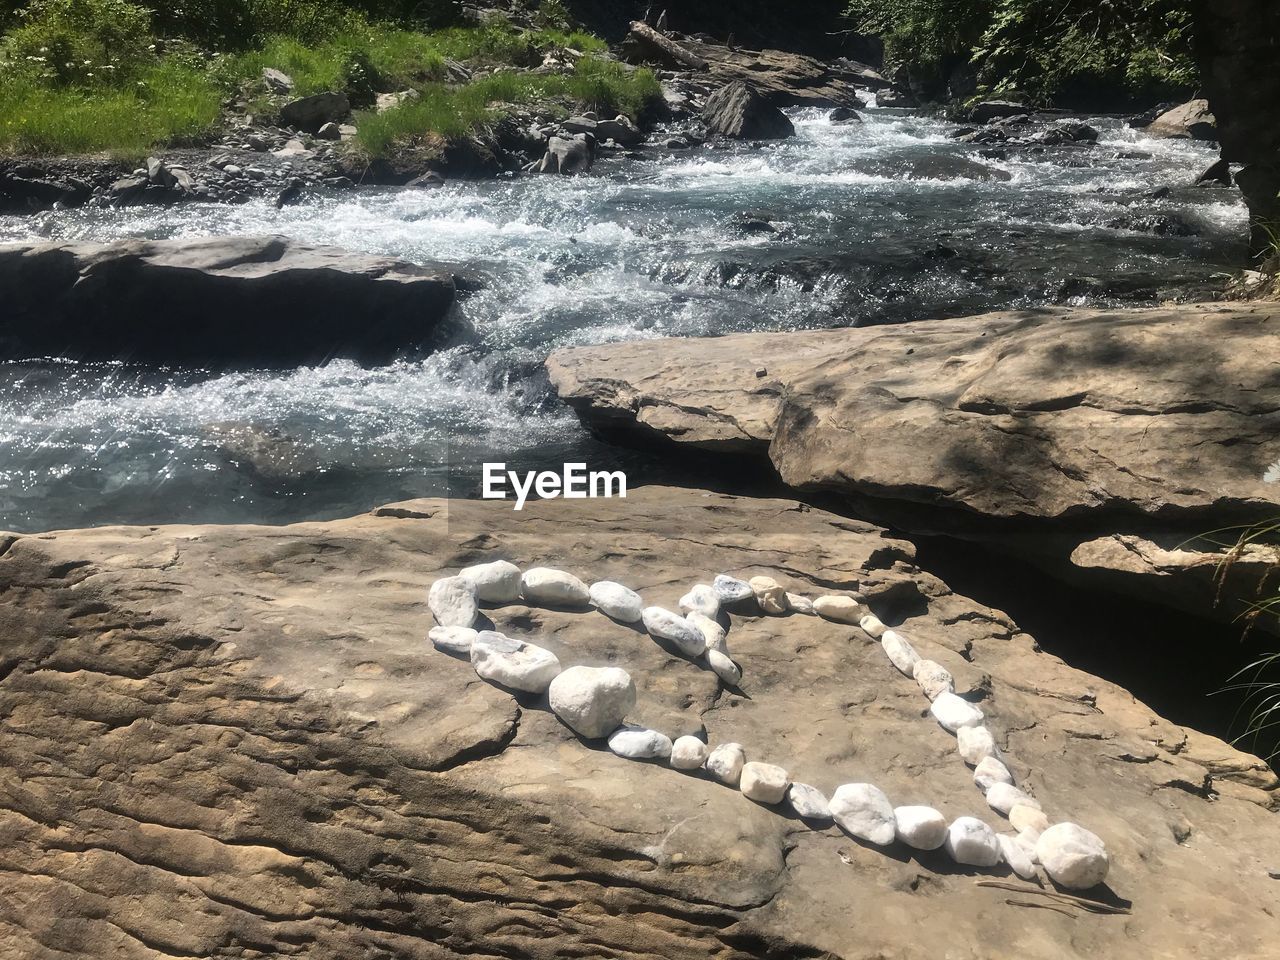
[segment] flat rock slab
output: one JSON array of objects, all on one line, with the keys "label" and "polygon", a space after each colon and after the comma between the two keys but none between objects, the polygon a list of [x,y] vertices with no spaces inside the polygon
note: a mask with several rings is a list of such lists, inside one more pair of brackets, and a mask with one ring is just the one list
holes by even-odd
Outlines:
[{"label": "flat rock slab", "polygon": [[[1122,689],[1048,657],[1003,614],[962,597],[914,566],[912,546],[875,527],[785,500],[748,500],[684,489],[639,488],[624,501],[538,501],[519,513],[492,501],[410,501],[347,520],[280,527],[225,526],[121,527],[0,538],[0,754],[9,773],[0,783],[0,952],[26,958],[195,956],[617,958],[882,957],[911,955],[1039,958],[1264,956],[1271,949],[1276,892],[1265,871],[1280,862],[1273,774],[1257,759],[1162,719]],[[651,603],[673,608],[690,585],[722,571],[743,579],[766,574],[799,595],[858,588],[872,610],[969,689],[990,678],[982,708],[1019,780],[1054,819],[1073,819],[1104,838],[1112,858],[1111,891],[1134,905],[1132,917],[1078,916],[1009,907],[1007,892],[979,887],[941,854],[863,847],[831,826],[819,831],[697,774],[623,759],[579,740],[535,697],[509,694],[478,679],[467,661],[432,649],[425,595],[434,579],[498,557],[626,583]],[[873,781],[896,804],[923,803],[1009,829],[983,801],[950,736],[926,716],[927,701],[858,628],[809,617],[734,617],[730,641],[745,670],[740,692],[722,690],[715,675],[600,614],[512,605],[485,609],[497,631],[548,647],[566,665],[619,666],[635,677],[639,698],[628,719],[673,737],[705,731],[710,744],[741,741],[750,760],[777,764],[829,795],[842,782]]]},{"label": "flat rock slab", "polygon": [[429,348],[443,341],[451,330],[446,320],[456,292],[449,272],[389,258],[297,243],[279,235],[188,240],[131,240],[110,242],[0,245],[0,358],[62,356],[205,364],[315,364],[340,356],[368,364],[386,363],[408,348]]}]

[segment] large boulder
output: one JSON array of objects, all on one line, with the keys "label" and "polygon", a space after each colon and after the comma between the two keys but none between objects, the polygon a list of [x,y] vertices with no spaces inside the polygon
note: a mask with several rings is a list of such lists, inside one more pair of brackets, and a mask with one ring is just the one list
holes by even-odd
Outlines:
[{"label": "large boulder", "polygon": [[281,109],[280,116],[282,124],[314,133],[327,123],[340,121],[350,115],[351,106],[346,94],[339,92],[323,92],[287,102]]},{"label": "large boulder", "polygon": [[1195,99],[1165,112],[1159,116],[1146,127],[1144,132],[1153,137],[1162,138],[1174,138],[1213,141],[1217,141],[1217,124],[1208,102],[1204,99]]},{"label": "large boulder", "polygon": [[278,236],[179,240],[1,245],[0,257],[0,357],[62,356],[188,363],[310,364],[341,356],[370,364],[385,363],[404,350],[440,343],[451,329],[446,320],[455,296],[450,273],[389,258],[300,243]]},{"label": "large boulder", "polygon": [[[1265,871],[1280,864],[1274,777],[1258,759],[1162,718],[1125,690],[1046,654],[1004,614],[958,594],[915,564],[912,545],[875,526],[798,503],[648,486],[620,500],[536,502],[517,514],[501,501],[415,500],[351,519],[286,526],[117,527],[0,538],[0,750],[7,772],[0,821],[0,894],[6,906],[2,953],[19,958],[295,955],[301,957],[442,956],[669,958],[841,957],[947,956],[1051,959],[1189,957],[1186,917],[1209,957],[1264,957],[1273,952],[1274,885]],[[686,587],[718,570],[777,576],[793,592],[811,595],[851,582],[926,655],[985,692],[982,704],[1010,759],[1053,821],[1074,821],[1103,840],[1111,865],[1102,896],[1133,911],[1120,918],[1008,907],[1009,891],[974,885],[975,873],[897,842],[884,849],[852,841],[836,826],[759,805],[711,777],[629,760],[582,741],[535,697],[478,680],[466,658],[433,650],[424,598],[430,583],[495,556],[557,564],[642,586],[647,601],[673,607]],[[734,616],[734,653],[750,666],[742,693],[598,614],[507,605],[486,610],[498,631],[548,648],[566,665],[623,666],[637,681],[636,721],[669,737],[703,732],[711,745],[742,742],[749,760],[776,764],[830,797],[842,783],[872,781],[895,803],[926,803],[1007,833],[1008,822],[985,804],[950,735],[922,716],[923,695],[850,627],[813,618]]]},{"label": "large boulder", "polygon": [[585,173],[591,168],[594,158],[594,150],[591,142],[584,138],[567,139],[562,137],[553,136],[548,139],[545,155],[536,167],[536,172],[547,173],[557,173],[569,175]]},{"label": "large boulder", "polygon": [[735,81],[726,85],[708,97],[702,112],[702,117],[711,133],[738,139],[775,139],[793,136],[795,131],[790,119],[745,82]]}]

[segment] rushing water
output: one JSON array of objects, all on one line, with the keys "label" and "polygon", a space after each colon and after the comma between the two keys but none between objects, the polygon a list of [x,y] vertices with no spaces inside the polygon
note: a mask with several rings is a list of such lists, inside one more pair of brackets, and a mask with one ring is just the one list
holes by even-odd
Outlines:
[{"label": "rushing water", "polygon": [[[552,347],[623,339],[881,323],[1048,303],[1114,303],[1199,294],[1240,251],[1246,215],[1234,192],[1188,186],[1216,155],[1205,145],[1149,139],[1111,119],[1092,120],[1104,132],[1100,147],[994,159],[948,139],[949,124],[909,112],[872,109],[861,126],[832,126],[823,111],[796,111],[798,137],[778,144],[653,154],[649,159],[606,160],[587,178],[532,177],[418,190],[361,191],[278,211],[268,204],[73,211],[0,221],[0,240],[93,240],[270,232],[420,261],[444,262],[483,285],[459,307],[476,332],[453,349],[368,371],[346,362],[284,371],[200,371],[52,361],[0,363],[0,529],[32,530],[110,522],[282,521],[353,513],[395,499],[443,492],[450,477],[473,483],[478,461],[495,459],[528,466],[581,458],[600,466],[628,455],[597,446],[548,392],[539,362]],[[1172,216],[1193,235],[1155,234],[1135,217]],[[1005,183],[949,168],[967,160],[1012,175]],[[776,233],[744,231],[739,221],[748,212],[773,223]],[[1173,192],[1157,200],[1146,194],[1167,184]]]}]

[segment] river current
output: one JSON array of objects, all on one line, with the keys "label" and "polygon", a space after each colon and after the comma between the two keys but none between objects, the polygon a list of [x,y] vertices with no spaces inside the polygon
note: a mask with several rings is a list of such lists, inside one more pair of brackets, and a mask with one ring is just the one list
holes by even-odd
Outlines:
[{"label": "river current", "polygon": [[1246,213],[1235,191],[1190,185],[1217,156],[1209,145],[1149,138],[1112,118],[1090,119],[1103,133],[1097,148],[998,153],[949,140],[952,124],[917,113],[872,108],[861,125],[834,125],[821,110],[793,110],[798,136],[778,144],[652,153],[645,159],[604,159],[587,178],[525,177],[423,190],[361,190],[278,210],[268,203],[72,211],[0,219],[0,242],[273,233],[447,266],[476,283],[457,308],[472,330],[448,350],[370,370],[340,361],[315,369],[210,371],[48,359],[0,364],[0,529],[25,531],[109,523],[290,521],[352,514],[389,501],[473,487],[483,460],[526,469],[573,460],[632,469],[632,483],[643,482],[652,461],[595,443],[548,391],[540,361],[555,347],[626,339],[888,323],[1055,303],[1118,305],[1207,296],[1219,274],[1241,260]]}]

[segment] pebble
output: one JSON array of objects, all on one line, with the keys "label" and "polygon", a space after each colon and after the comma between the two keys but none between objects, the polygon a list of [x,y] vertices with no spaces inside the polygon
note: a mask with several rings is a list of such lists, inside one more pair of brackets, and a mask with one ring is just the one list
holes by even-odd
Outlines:
[{"label": "pebble", "polygon": [[824,619],[835,622],[846,624],[857,624],[864,618],[865,610],[858,601],[851,597],[839,595],[825,595],[817,598],[813,601],[813,607],[817,614]]},{"label": "pebble", "polygon": [[471,627],[478,616],[477,600],[474,588],[468,580],[458,576],[437,579],[431,586],[428,596],[428,605],[439,626],[450,626]]},{"label": "pebble", "polygon": [[787,610],[786,591],[772,578],[765,576],[758,576],[750,579],[749,584],[760,608],[765,614],[784,614]]},{"label": "pebble", "polygon": [[550,707],[557,717],[575,732],[588,739],[598,739],[606,736],[620,726],[628,713],[635,705],[637,694],[635,683],[626,671],[616,667],[595,668],[584,666],[573,666],[563,671],[551,681],[548,691]]},{"label": "pebble", "polygon": [[990,806],[1002,814],[1007,815],[1015,805],[1029,806],[1035,809],[1040,809],[1040,803],[1020,789],[1010,783],[995,782],[986,790],[985,795],[987,801]]},{"label": "pebble", "polygon": [[742,677],[741,668],[726,654],[718,650],[707,650],[705,655],[709,667],[726,686],[736,687],[740,684]]},{"label": "pebble", "polygon": [[587,586],[578,578],[566,572],[546,567],[537,567],[526,571],[522,578],[522,592],[524,599],[530,603],[577,607],[589,605],[590,595]]},{"label": "pebble", "polygon": [[954,693],[941,693],[931,704],[930,711],[941,726],[950,732],[955,733],[963,727],[980,725],[985,715],[976,707]]},{"label": "pebble", "polygon": [[742,580],[721,574],[715,577],[712,585],[721,604],[725,605],[744,601],[753,597],[754,592],[749,584]]},{"label": "pebble", "polygon": [[973,778],[975,783],[984,794],[996,783],[1013,784],[1013,777],[1005,764],[999,759],[992,757],[987,757],[980,761],[974,770]]},{"label": "pebble", "polygon": [[711,586],[704,584],[697,584],[679,600],[679,607],[683,613],[687,614],[697,612],[709,618],[715,618],[719,612],[720,602],[715,590]]},{"label": "pebble", "polygon": [[893,809],[897,835],[907,845],[919,850],[935,850],[942,846],[946,839],[948,826],[945,817],[936,809],[926,806],[900,806]]},{"label": "pebble", "polygon": [[614,731],[608,738],[609,748],[617,755],[631,759],[665,759],[670,757],[673,747],[672,739],[661,733],[650,729],[632,725],[626,725]]},{"label": "pebble", "polygon": [[806,597],[789,592],[785,594],[788,606],[792,612],[804,615],[818,615],[814,603]]},{"label": "pebble", "polygon": [[804,819],[813,820],[832,820],[828,798],[820,790],[806,783],[794,782],[788,787],[787,796],[788,802],[797,815]]},{"label": "pebble", "polygon": [[859,626],[870,636],[876,639],[881,638],[888,628],[874,614],[868,614],[859,619]]},{"label": "pebble", "polygon": [[504,559],[470,566],[460,571],[459,576],[469,580],[474,585],[477,598],[481,601],[500,604],[512,603],[519,599],[521,588],[521,573],[518,567]]},{"label": "pebble", "polygon": [[1069,889],[1084,890],[1101,883],[1109,872],[1109,858],[1102,840],[1095,834],[1073,823],[1066,822],[1053,825],[1042,833],[1036,843],[1035,850],[1036,857],[1054,882]]},{"label": "pebble", "polygon": [[776,765],[760,762],[748,762],[743,765],[740,777],[740,788],[744,796],[761,803],[772,804],[780,803],[786,796],[789,779],[787,771]]},{"label": "pebble", "polygon": [[853,836],[878,845],[888,845],[894,841],[896,834],[896,825],[893,808],[888,798],[879,788],[867,783],[855,783],[838,786],[830,801],[830,809],[835,822]]},{"label": "pebble", "polygon": [[993,757],[999,760],[1000,755],[992,734],[988,728],[981,725],[964,727],[956,731],[958,750],[965,763],[975,766],[987,757]]},{"label": "pebble", "polygon": [[741,773],[746,760],[745,751],[741,744],[730,742],[718,746],[711,751],[705,763],[705,768],[715,779],[724,784],[737,787],[740,781]]},{"label": "pebble", "polygon": [[913,666],[913,676],[919,686],[928,699],[933,700],[943,693],[955,693],[954,679],[948,670],[934,661],[921,659]]},{"label": "pebble", "polygon": [[1020,837],[1001,834],[996,837],[1000,847],[1002,858],[1020,878],[1028,880],[1035,879],[1036,873],[1032,847]]},{"label": "pebble", "polygon": [[944,846],[948,853],[957,863],[982,867],[992,867],[1001,861],[1001,849],[995,833],[985,822],[972,817],[962,816],[953,821],[948,828]]},{"label": "pebble", "polygon": [[554,678],[562,671],[557,657],[546,649],[514,639],[493,631],[480,631],[471,646],[470,657],[476,673],[483,678],[511,689],[534,693],[545,692]]},{"label": "pebble", "polygon": [[902,673],[908,677],[912,676],[915,663],[921,659],[905,637],[892,630],[885,630],[881,637],[880,641],[886,654],[895,667]]},{"label": "pebble", "polygon": [[653,637],[667,640],[676,646],[682,654],[691,658],[701,656],[706,648],[706,641],[701,631],[684,618],[660,607],[652,606],[642,609],[642,619],[646,629]]},{"label": "pebble", "polygon": [[1008,814],[1008,818],[1011,826],[1020,833],[1033,833],[1037,836],[1049,827],[1049,822],[1047,817],[1039,807],[1019,802],[1013,805]]},{"label": "pebble", "polygon": [[642,618],[643,600],[638,593],[614,581],[598,581],[589,587],[589,597],[592,604],[601,612],[616,621],[627,623],[639,622]]},{"label": "pebble", "polygon": [[436,649],[444,652],[469,656],[473,644],[478,635],[476,630],[469,627],[459,627],[455,626],[447,627],[438,626],[431,629],[428,635],[431,642]]},{"label": "pebble", "polygon": [[685,619],[691,623],[703,635],[708,651],[717,650],[727,656],[728,652],[725,629],[715,620],[697,612],[693,612],[686,615]]},{"label": "pebble", "polygon": [[673,743],[670,760],[672,767],[682,770],[692,770],[701,768],[706,762],[708,755],[708,747],[703,741],[693,736],[686,735],[678,738]]}]

